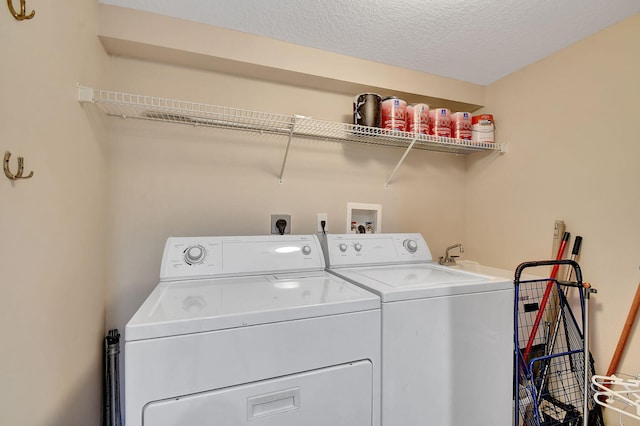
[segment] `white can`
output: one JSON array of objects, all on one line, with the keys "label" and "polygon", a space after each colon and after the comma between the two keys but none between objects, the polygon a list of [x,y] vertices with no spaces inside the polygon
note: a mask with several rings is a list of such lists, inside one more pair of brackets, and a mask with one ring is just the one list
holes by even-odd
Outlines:
[{"label": "white can", "polygon": [[492,114],[480,114],[472,117],[472,139],[474,142],[485,143],[495,143],[495,137],[494,135],[495,131],[494,118]]}]

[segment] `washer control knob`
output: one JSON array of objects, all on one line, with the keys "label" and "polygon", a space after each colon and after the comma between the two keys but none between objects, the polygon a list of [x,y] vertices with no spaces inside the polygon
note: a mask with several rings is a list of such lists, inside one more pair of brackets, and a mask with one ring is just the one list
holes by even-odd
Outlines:
[{"label": "washer control knob", "polygon": [[347,248],[347,244],[343,243],[342,242],[339,246],[340,251],[342,252],[346,252]]},{"label": "washer control knob", "polygon": [[406,239],[408,240],[404,240],[403,245],[408,252],[415,253],[417,250],[418,246],[415,240]]},{"label": "washer control knob", "polygon": [[354,249],[359,252],[360,250],[361,252],[362,247],[363,246],[359,243],[355,243],[354,245]]},{"label": "washer control knob", "polygon": [[201,263],[204,259],[206,255],[206,250],[200,245],[195,245],[193,246],[189,246],[184,252],[184,256],[185,262],[191,265]]},{"label": "washer control knob", "polygon": [[302,247],[302,253],[305,255],[309,255],[311,253],[311,249],[310,246],[306,245]]}]

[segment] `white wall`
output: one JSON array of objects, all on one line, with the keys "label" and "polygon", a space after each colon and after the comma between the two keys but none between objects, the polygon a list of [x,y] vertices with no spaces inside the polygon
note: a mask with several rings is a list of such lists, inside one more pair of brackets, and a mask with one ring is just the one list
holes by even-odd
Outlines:
[{"label": "white wall", "polygon": [[[598,373],[606,373],[639,281],[640,199],[638,188],[640,180],[640,130],[638,123],[640,88],[640,14],[507,77],[487,88],[487,110],[495,113],[498,138],[509,142],[509,152],[498,162],[480,155],[471,157],[467,175],[465,244],[472,256],[483,262],[511,269],[522,261],[551,258],[554,219],[564,220],[568,231],[584,238],[580,263],[584,276],[599,292],[592,299],[592,349]],[[634,375],[640,373],[640,334],[636,323],[618,371]],[[618,417],[610,417],[610,424],[618,424]]]},{"label": "white wall", "polygon": [[76,83],[101,84],[106,56],[97,39],[97,5],[93,2],[68,1],[26,2],[27,11],[36,10],[33,20],[19,22],[11,16],[5,3],[0,8],[0,53],[2,64],[0,71],[0,156],[7,150],[12,153],[11,168],[17,170],[17,156],[24,156],[25,172],[34,171],[33,179],[12,182],[0,174],[0,337],[0,425],[100,425],[102,350],[105,304],[105,173],[103,151],[103,131],[89,127],[85,112],[77,101]]}]

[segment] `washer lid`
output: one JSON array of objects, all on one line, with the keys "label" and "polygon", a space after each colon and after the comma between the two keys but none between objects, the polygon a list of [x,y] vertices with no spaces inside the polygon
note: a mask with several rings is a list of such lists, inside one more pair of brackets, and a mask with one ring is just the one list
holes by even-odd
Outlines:
[{"label": "washer lid", "polygon": [[261,275],[212,279],[160,282],[125,327],[125,340],[130,341],[225,329],[309,318],[375,309],[380,308],[380,299],[375,295],[323,271],[311,271],[298,273]]},{"label": "washer lid", "polygon": [[419,264],[389,265],[346,268],[340,268],[329,271],[375,293],[381,297],[382,302],[388,302],[413,299],[444,296],[510,289],[513,285],[511,280],[500,277],[495,277],[451,269],[446,267],[431,263],[423,263]]}]

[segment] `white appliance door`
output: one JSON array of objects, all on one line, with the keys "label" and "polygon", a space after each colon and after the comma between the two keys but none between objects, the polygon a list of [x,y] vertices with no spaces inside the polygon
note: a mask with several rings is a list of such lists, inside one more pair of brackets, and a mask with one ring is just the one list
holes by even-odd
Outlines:
[{"label": "white appliance door", "polygon": [[147,405],[143,414],[143,425],[151,426],[268,426],[372,426],[372,364],[366,360],[353,363],[346,364],[264,381],[231,387],[204,393],[155,402]]},{"label": "white appliance door", "polygon": [[382,394],[382,424],[394,426],[425,425],[442,426],[502,426],[511,424],[512,406],[513,289],[397,302],[383,304]]}]

